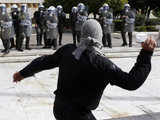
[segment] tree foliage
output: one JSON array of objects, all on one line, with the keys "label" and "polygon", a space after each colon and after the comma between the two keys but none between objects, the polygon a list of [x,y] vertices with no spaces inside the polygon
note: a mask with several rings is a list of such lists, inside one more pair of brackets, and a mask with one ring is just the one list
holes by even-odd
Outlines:
[{"label": "tree foliage", "polygon": [[153,15],[160,18],[160,8],[156,8],[158,9],[154,9],[152,13],[153,13]]},{"label": "tree foliage", "polygon": [[113,12],[114,16],[118,16],[123,9],[125,4],[128,3],[128,0],[106,0],[105,4],[106,3],[110,5],[109,6],[113,9]]},{"label": "tree foliage", "polygon": [[143,15],[147,16],[148,19],[151,12],[151,10],[152,10],[156,9],[160,7],[160,3],[159,0],[129,0],[129,4],[134,8],[135,8],[140,12],[142,13],[140,14],[145,14]]}]

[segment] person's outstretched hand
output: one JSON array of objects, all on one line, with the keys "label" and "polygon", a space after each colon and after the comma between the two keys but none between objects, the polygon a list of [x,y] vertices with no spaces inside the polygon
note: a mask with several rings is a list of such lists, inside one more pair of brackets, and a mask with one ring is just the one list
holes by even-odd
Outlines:
[{"label": "person's outstretched hand", "polygon": [[18,72],[16,72],[15,74],[14,72],[13,78],[13,82],[17,82],[15,83],[22,81],[20,80],[24,79],[22,75]]},{"label": "person's outstretched hand", "polygon": [[141,44],[143,49],[147,51],[154,51],[154,49],[156,46],[156,41],[154,40],[150,37],[151,38],[149,38],[144,42]]}]

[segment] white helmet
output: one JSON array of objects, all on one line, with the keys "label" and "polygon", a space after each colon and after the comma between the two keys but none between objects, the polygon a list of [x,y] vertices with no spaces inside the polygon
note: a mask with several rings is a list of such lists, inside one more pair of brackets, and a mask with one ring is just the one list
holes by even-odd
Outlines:
[{"label": "white helmet", "polygon": [[54,11],[56,8],[53,6],[51,6],[46,10],[50,11]]},{"label": "white helmet", "polygon": [[130,5],[129,4],[125,4],[124,7],[130,7]]},{"label": "white helmet", "polygon": [[6,5],[4,4],[0,4],[0,12],[3,14],[7,13],[6,12]]},{"label": "white helmet", "polygon": [[15,4],[10,7],[13,9],[17,9],[19,7]]},{"label": "white helmet", "polygon": [[103,7],[100,7],[99,9],[99,13],[100,15],[103,11]]},{"label": "white helmet", "polygon": [[103,6],[103,10],[106,11],[104,10],[109,10],[109,5],[105,3]]},{"label": "white helmet", "polygon": [[27,4],[22,4],[21,7],[21,11],[23,12],[27,12]]},{"label": "white helmet", "polygon": [[42,4],[39,4],[38,9],[39,11],[43,11],[44,7]]},{"label": "white helmet", "polygon": [[4,4],[0,4],[1,9],[2,7],[5,8],[6,8],[6,5]]},{"label": "white helmet", "polygon": [[43,8],[45,7],[41,4],[39,4],[38,8]]},{"label": "white helmet", "polygon": [[77,13],[78,9],[78,8],[74,6],[74,8],[73,6],[71,12],[73,13]]},{"label": "white helmet", "polygon": [[51,17],[53,14],[57,14],[57,10],[54,6],[51,6],[47,9],[49,14]]},{"label": "white helmet", "polygon": [[85,9],[85,5],[82,3],[80,3],[77,5],[78,11],[83,10]]},{"label": "white helmet", "polygon": [[63,9],[63,8],[60,4],[59,6],[58,4],[57,9]]},{"label": "white helmet", "polygon": [[60,5],[59,6],[58,4],[57,9],[60,14],[63,10],[63,7]]}]

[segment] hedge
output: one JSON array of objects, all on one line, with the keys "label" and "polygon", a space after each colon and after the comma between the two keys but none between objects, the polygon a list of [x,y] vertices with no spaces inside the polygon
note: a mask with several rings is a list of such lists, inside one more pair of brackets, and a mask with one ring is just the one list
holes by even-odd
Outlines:
[{"label": "hedge", "polygon": [[135,29],[135,31],[139,32],[143,32],[144,30],[144,32],[151,31],[149,32],[154,32],[158,31],[156,28],[156,26],[136,26]]}]

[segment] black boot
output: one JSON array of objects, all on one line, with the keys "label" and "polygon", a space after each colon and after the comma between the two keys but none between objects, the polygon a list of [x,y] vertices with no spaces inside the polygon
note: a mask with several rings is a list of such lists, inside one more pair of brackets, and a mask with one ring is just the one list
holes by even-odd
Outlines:
[{"label": "black boot", "polygon": [[4,48],[5,49],[1,51],[2,53],[7,54],[9,53],[10,41],[10,39],[2,39],[3,44]]},{"label": "black boot", "polygon": [[3,53],[7,50],[5,49],[0,52]]},{"label": "black boot", "polygon": [[16,41],[16,49],[21,52],[23,52],[22,46],[23,44],[24,37],[21,33],[20,36],[19,34],[17,38],[18,38]]},{"label": "black boot", "polygon": [[2,53],[7,54],[9,53],[9,50],[7,49],[5,49],[1,51]]}]

